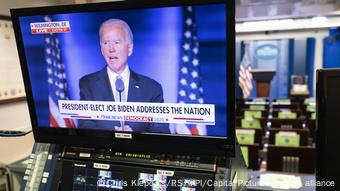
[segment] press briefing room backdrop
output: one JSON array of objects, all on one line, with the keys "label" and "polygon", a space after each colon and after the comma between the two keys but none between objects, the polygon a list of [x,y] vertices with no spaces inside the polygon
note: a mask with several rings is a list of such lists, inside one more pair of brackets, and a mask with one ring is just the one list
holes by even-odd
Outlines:
[{"label": "press briefing room backdrop", "polygon": [[[249,173],[249,190],[270,190],[274,189],[293,190],[336,190],[331,179],[323,182],[317,182],[316,178],[317,156],[316,140],[318,131],[316,125],[317,114],[316,101],[316,70],[323,68],[340,68],[340,3],[335,0],[260,1],[256,0],[236,0],[236,53],[235,57],[236,95],[236,133]],[[29,132],[31,129],[28,109],[26,101],[12,25],[9,15],[9,8],[37,6],[45,6],[80,3],[101,2],[93,0],[34,1],[5,0],[0,3],[0,122],[0,131],[12,131]],[[12,188],[19,185],[24,172],[15,172],[11,170],[11,165],[17,165],[31,153],[34,141],[32,133],[18,137],[0,137],[0,190],[6,190],[8,184],[12,183]],[[211,50],[223,48],[223,37],[220,32],[208,29],[199,35],[201,49]],[[221,78],[219,71],[223,70],[223,66],[205,62],[210,55],[201,55],[202,70],[209,71],[201,76],[215,76]],[[219,10],[209,17],[198,19],[203,22],[214,24],[218,24]],[[203,89],[219,89],[217,84],[211,81]],[[166,94],[165,99],[176,100],[176,95]],[[164,34],[172,30],[164,25]],[[142,33],[144,27],[140,26],[136,31]],[[180,33],[173,33],[174,38],[180,37]],[[212,55],[214,51],[202,51]],[[222,55],[214,55],[217,60]],[[207,95],[207,100],[215,95]],[[219,130],[212,130],[212,135]],[[164,79],[164,83],[169,80],[176,79]],[[221,105],[226,104],[220,99]]]}]

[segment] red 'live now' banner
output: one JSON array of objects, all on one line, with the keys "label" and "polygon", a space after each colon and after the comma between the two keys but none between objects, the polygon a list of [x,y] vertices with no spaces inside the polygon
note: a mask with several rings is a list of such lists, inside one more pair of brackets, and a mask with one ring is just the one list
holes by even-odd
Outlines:
[{"label": "red 'live now' banner", "polygon": [[55,33],[63,33],[70,32],[71,30],[69,21],[56,21],[54,22],[46,22],[34,23],[30,23],[31,29],[31,33],[34,34],[38,34]]},{"label": "red 'live now' banner", "polygon": [[64,28],[53,28],[37,29],[31,29],[32,34],[38,34],[53,33],[59,33],[70,32],[70,28],[68,27]]}]

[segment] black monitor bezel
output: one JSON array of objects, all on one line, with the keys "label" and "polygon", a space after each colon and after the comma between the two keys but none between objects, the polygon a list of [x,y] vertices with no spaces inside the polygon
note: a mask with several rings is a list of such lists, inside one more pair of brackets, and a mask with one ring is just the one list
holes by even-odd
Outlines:
[{"label": "black monitor bezel", "polygon": [[[139,151],[177,153],[210,155],[223,156],[234,156],[235,136],[235,61],[235,23],[234,19],[235,13],[235,4],[233,1],[215,0],[197,0],[193,1],[169,0],[161,0],[155,1],[150,0],[137,2],[125,1],[112,2],[104,3],[81,4],[45,7],[11,9],[11,14],[17,45],[20,62],[23,76],[30,115],[35,141],[46,143],[60,144],[72,146],[117,149],[131,151]],[[24,16],[70,13],[91,12],[108,11],[130,9],[153,8],[160,7],[177,6],[196,5],[215,4],[218,3],[225,3],[227,8],[226,14],[227,18],[227,47],[226,51],[227,59],[227,104],[227,121],[228,126],[227,131],[228,138],[210,137],[193,137],[176,135],[142,134],[132,133],[133,139],[123,139],[115,138],[115,132],[99,131],[100,130],[61,128],[39,127],[37,122],[37,118],[35,108],[26,59],[24,46],[20,28],[19,17]]]},{"label": "black monitor bezel", "polygon": [[[336,184],[339,170],[339,166],[335,165],[338,161],[338,159],[333,157],[340,153],[335,151],[335,147],[338,143],[338,137],[340,132],[337,126],[338,119],[333,119],[328,115],[338,114],[338,111],[335,111],[335,109],[329,109],[339,106],[339,101],[330,103],[330,97],[329,91],[339,91],[336,89],[330,89],[331,87],[329,80],[335,78],[339,79],[340,75],[340,68],[323,68],[316,70],[316,111],[317,115],[316,120],[316,150],[317,154],[316,159],[316,181],[325,181],[330,182],[334,181]],[[316,190],[323,190],[321,186],[318,186]],[[334,94],[331,97],[336,96]]]}]

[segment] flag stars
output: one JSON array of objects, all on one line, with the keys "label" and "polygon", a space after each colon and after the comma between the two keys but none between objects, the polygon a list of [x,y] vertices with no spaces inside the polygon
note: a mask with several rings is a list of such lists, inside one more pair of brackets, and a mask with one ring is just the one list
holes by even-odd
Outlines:
[{"label": "flag stars", "polygon": [[198,54],[198,52],[199,52],[197,47],[195,47],[195,49],[194,47],[192,51],[196,54]]},{"label": "flag stars", "polygon": [[188,18],[187,20],[186,18],[186,24],[188,25],[192,25],[192,19]]},{"label": "flag stars", "polygon": [[187,57],[186,55],[182,57],[182,59],[184,62],[188,62],[189,60],[188,55]]},{"label": "flag stars", "polygon": [[190,86],[192,89],[196,89],[197,88],[197,84],[193,82],[190,84]]},{"label": "flag stars", "polygon": [[186,38],[190,38],[191,36],[191,32],[190,31],[186,31],[184,34]]},{"label": "flag stars", "polygon": [[52,78],[48,78],[48,82],[49,84],[53,84],[53,79]]},{"label": "flag stars", "polygon": [[188,73],[188,69],[186,67],[182,67],[181,71],[183,74],[187,74]]},{"label": "flag stars", "polygon": [[203,93],[203,88],[199,88],[200,93]]},{"label": "flag stars", "polygon": [[45,41],[48,45],[50,42],[50,38],[45,38]]},{"label": "flag stars", "polygon": [[47,64],[51,64],[52,62],[51,58],[46,58],[46,60]]},{"label": "flag stars", "polygon": [[181,58],[180,56],[182,66],[180,67],[179,74],[180,75],[179,80],[179,84],[180,88],[178,92],[179,103],[203,103],[204,101],[201,91],[204,91],[201,87],[199,76],[199,69],[198,71],[199,64],[199,60],[197,56],[199,53],[199,45],[197,41],[197,37],[195,31],[195,21],[193,17],[194,16],[193,11],[194,11],[193,7],[186,7],[185,14],[186,18],[184,20],[185,27],[183,35],[183,44],[181,45],[182,53]]},{"label": "flag stars", "polygon": [[186,92],[184,90],[180,90],[179,93],[179,95],[183,97],[186,96]]},{"label": "flag stars", "polygon": [[60,90],[61,89],[65,88],[64,87],[64,86],[61,82],[59,85]]},{"label": "flag stars", "polygon": [[190,100],[195,100],[196,99],[196,95],[192,93],[189,95]]},{"label": "flag stars", "polygon": [[189,50],[190,48],[190,44],[186,43],[183,45],[183,47],[185,50]]},{"label": "flag stars", "polygon": [[183,77],[180,81],[180,82],[182,85],[186,85],[187,84],[187,80],[184,78]]},{"label": "flag stars", "polygon": [[45,16],[44,19],[46,22],[51,22],[52,21],[50,17],[49,16]]},{"label": "flag stars", "polygon": [[47,54],[51,54],[51,48],[46,48],[46,52]]},{"label": "flag stars", "polygon": [[194,66],[198,66],[199,62],[198,59],[194,58],[196,59],[193,59],[192,63]]},{"label": "flag stars", "polygon": [[199,77],[198,76],[198,72],[194,70],[191,74],[193,78]]}]

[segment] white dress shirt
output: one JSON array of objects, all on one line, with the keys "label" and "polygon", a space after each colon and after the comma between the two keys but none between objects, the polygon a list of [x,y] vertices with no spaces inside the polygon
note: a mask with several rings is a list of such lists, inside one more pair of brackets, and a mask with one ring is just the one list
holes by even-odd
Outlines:
[{"label": "white dress shirt", "polygon": [[109,77],[110,83],[113,93],[113,94],[115,101],[118,101],[119,99],[120,98],[116,95],[119,95],[119,93],[116,89],[116,87],[115,83],[118,76],[122,76],[121,77],[124,83],[124,92],[123,90],[122,95],[125,95],[125,99],[121,99],[127,101],[128,95],[129,84],[130,72],[129,67],[126,67],[122,73],[120,74],[118,74],[113,71],[108,67],[107,68],[107,72]]}]

